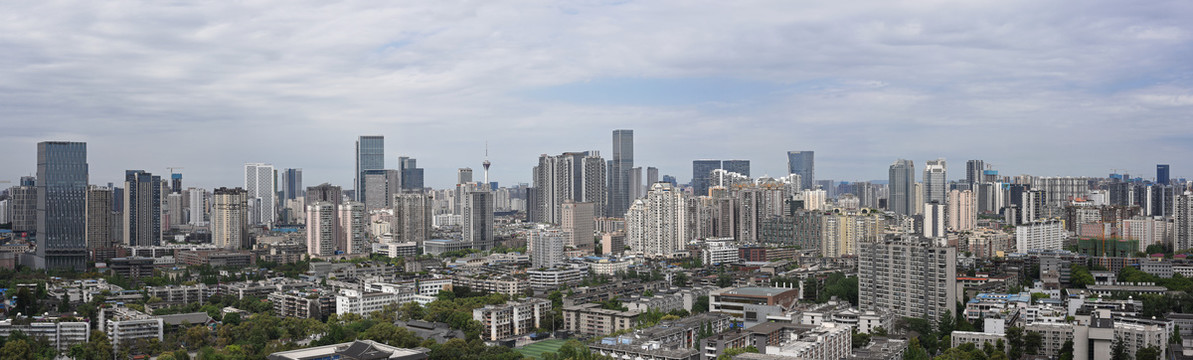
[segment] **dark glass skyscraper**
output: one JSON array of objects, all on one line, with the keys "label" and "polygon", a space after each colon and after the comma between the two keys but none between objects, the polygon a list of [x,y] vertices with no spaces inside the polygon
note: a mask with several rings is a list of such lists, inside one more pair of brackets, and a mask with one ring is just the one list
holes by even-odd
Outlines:
[{"label": "dark glass skyscraper", "polygon": [[812,189],[814,183],[814,151],[790,151],[787,153],[788,161],[789,174],[795,174],[800,175],[800,187],[803,189]]},{"label": "dark glass skyscraper", "polygon": [[162,182],[160,177],[141,170],[126,170],[124,200],[126,207],[123,217],[124,244],[128,246],[153,246],[160,245],[162,233],[161,216],[162,192]]},{"label": "dark glass skyscraper", "polygon": [[894,162],[890,167],[889,172],[889,192],[888,207],[897,214],[908,216],[915,215],[915,202],[916,186],[914,164],[911,160],[899,159]]},{"label": "dark glass skyscraper", "polygon": [[284,170],[281,177],[282,187],[282,201],[295,199],[303,196],[305,190],[302,185],[302,168],[289,168]]},{"label": "dark glass skyscraper", "polygon": [[634,165],[633,130],[625,129],[613,130],[612,137],[612,158],[609,162],[608,176],[609,180],[608,191],[609,215],[614,216],[623,216],[635,199],[631,199],[630,178],[630,172]]},{"label": "dark glass skyscraper", "polygon": [[417,167],[417,160],[409,157],[399,157],[399,165],[401,188],[404,190],[422,190],[424,186],[423,169]]},{"label": "dark glass skyscraper", "polygon": [[697,196],[703,196],[708,195],[708,191],[710,180],[711,171],[721,168],[721,160],[693,160],[693,170],[691,184],[693,190],[693,194]]},{"label": "dark glass skyscraper", "polygon": [[86,144],[81,142],[61,142],[54,141],[37,143],[37,234],[36,267],[47,269],[71,269],[79,271],[85,270],[87,257],[85,229],[86,217],[86,194],[88,183],[88,165],[86,159]]},{"label": "dark glass skyscraper", "polygon": [[360,136],[356,144],[356,170],[354,178],[354,191],[356,201],[364,202],[365,193],[364,174],[365,170],[379,170],[384,169],[384,137],[379,135],[373,136]]},{"label": "dark glass skyscraper", "polygon": [[1169,164],[1158,164],[1156,167],[1157,176],[1156,174],[1156,182],[1160,184],[1166,185],[1170,185],[1170,179]]},{"label": "dark glass skyscraper", "polygon": [[720,168],[730,172],[738,173],[744,175],[748,177],[750,176],[750,160],[723,160]]}]

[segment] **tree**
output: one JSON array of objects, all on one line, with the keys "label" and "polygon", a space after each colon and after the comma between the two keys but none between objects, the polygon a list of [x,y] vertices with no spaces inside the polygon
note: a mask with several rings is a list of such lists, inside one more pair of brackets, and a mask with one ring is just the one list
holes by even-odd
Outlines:
[{"label": "tree", "polygon": [[34,352],[33,347],[27,340],[22,339],[20,340],[11,340],[6,342],[2,348],[0,348],[0,360],[25,360],[34,358]]},{"label": "tree", "polygon": [[759,353],[759,351],[756,347],[752,346],[748,346],[744,348],[733,348],[725,349],[722,354],[715,359],[719,360],[731,360],[735,356],[745,353]]},{"label": "tree", "polygon": [[1060,360],[1074,360],[1074,342],[1070,339],[1063,344],[1060,350],[1059,355]]},{"label": "tree", "polygon": [[1180,329],[1179,325],[1174,325],[1174,329],[1169,339],[1169,343],[1172,344],[1177,344],[1181,343]]},{"label": "tree", "polygon": [[1025,343],[1023,329],[1018,327],[1011,327],[1006,329],[1006,333],[1005,335],[1009,347],[1008,356],[1012,359],[1018,359],[1022,357]]},{"label": "tree", "polygon": [[1128,353],[1126,345],[1122,338],[1116,337],[1113,343],[1112,348],[1112,360],[1127,360],[1131,359],[1130,354]]},{"label": "tree", "polygon": [[692,308],[691,313],[695,314],[698,313],[704,313],[709,311],[709,297],[705,295],[706,296],[699,296],[694,303]]},{"label": "tree", "polygon": [[860,348],[865,346],[869,344],[871,339],[871,334],[864,333],[858,332],[854,327],[852,337],[852,348]]},{"label": "tree", "polygon": [[114,349],[107,336],[103,331],[97,330],[93,330],[90,335],[90,338],[84,348],[84,359],[89,360],[107,360],[113,358]]},{"label": "tree", "polygon": [[1146,347],[1138,350],[1137,349],[1135,359],[1138,360],[1159,360],[1161,355],[1161,350],[1153,345],[1150,345]]},{"label": "tree", "polygon": [[222,322],[226,324],[235,325],[239,325],[241,321],[241,315],[237,312],[232,312],[223,316]]},{"label": "tree", "polygon": [[921,345],[918,338],[911,338],[910,343],[907,349],[904,353],[903,360],[926,360],[930,359],[929,353]]},{"label": "tree", "polygon": [[1027,331],[1024,340],[1024,352],[1029,355],[1038,355],[1039,350],[1042,346],[1042,336],[1040,333],[1033,331]]},{"label": "tree", "polygon": [[682,287],[687,286],[688,281],[688,277],[686,273],[681,271],[675,273],[672,277],[672,285],[678,287]]},{"label": "tree", "polygon": [[937,323],[937,333],[941,335],[950,335],[955,329],[955,318],[950,310],[945,310],[945,312],[941,314],[939,319]]},{"label": "tree", "polygon": [[1071,282],[1073,286],[1080,288],[1084,288],[1089,285],[1093,285],[1095,282],[1093,277],[1088,268],[1080,265],[1071,265]]}]

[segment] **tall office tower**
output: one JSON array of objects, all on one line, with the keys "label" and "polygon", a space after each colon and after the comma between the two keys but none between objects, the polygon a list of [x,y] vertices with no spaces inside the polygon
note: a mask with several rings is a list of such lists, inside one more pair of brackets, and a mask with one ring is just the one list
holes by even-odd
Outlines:
[{"label": "tall office tower", "polygon": [[308,254],[313,257],[334,255],[337,249],[338,239],[340,234],[337,210],[337,204],[325,201],[314,201],[307,206],[307,242]]},{"label": "tall office tower", "polygon": [[629,175],[628,188],[630,192],[631,199],[635,200],[645,194],[645,190],[642,184],[643,180],[642,167],[636,167],[629,170]]},{"label": "tall office tower", "polygon": [[182,189],[182,180],[183,178],[181,173],[171,173],[171,180],[170,193],[181,193]]},{"label": "tall office tower", "polygon": [[633,130],[627,129],[618,129],[612,131],[612,158],[609,163],[607,174],[608,178],[607,190],[608,210],[601,210],[611,216],[618,217],[623,216],[633,202],[632,194],[629,187],[630,177],[629,171],[634,167],[634,157]]},{"label": "tall office tower", "polygon": [[721,168],[728,171],[738,173],[748,177],[750,176],[750,160],[723,160]]},{"label": "tall office tower", "polygon": [[81,271],[85,269],[87,256],[85,227],[86,219],[86,207],[85,202],[88,183],[88,170],[86,144],[81,142],[40,142],[37,146],[37,158],[36,195],[37,199],[36,232],[37,243],[35,267],[41,269],[70,269]]},{"label": "tall office tower", "polygon": [[165,198],[165,206],[164,206],[166,221],[167,228],[175,228],[182,225],[186,222],[186,217],[184,203],[184,196],[180,193],[168,193]]},{"label": "tall office tower", "polygon": [[393,195],[393,205],[394,215],[391,222],[390,231],[396,242],[414,242],[421,248],[430,235],[430,229],[432,222],[432,198],[426,194],[419,192],[407,192]]},{"label": "tall office tower", "polygon": [[800,175],[800,189],[811,189],[814,182],[814,151],[787,151],[789,174],[796,174]]},{"label": "tall office tower", "polygon": [[367,211],[388,208],[392,206],[393,195],[401,192],[400,183],[400,170],[385,169],[383,170],[366,170],[363,175],[365,180],[364,183],[365,201],[363,202]]},{"label": "tall office tower", "polygon": [[595,204],[588,202],[576,202],[572,200],[565,200],[562,205],[561,214],[561,228],[567,239],[566,244],[581,250],[588,254],[592,253],[594,249],[595,213]]},{"label": "tall office tower", "polygon": [[273,165],[261,163],[245,163],[245,188],[247,192],[250,209],[250,224],[257,224],[272,225],[276,219],[275,203],[275,173]]},{"label": "tall office tower", "polygon": [[112,228],[118,225],[113,222],[114,218],[111,206],[113,193],[111,188],[91,185],[88,189],[86,195],[86,242],[88,251],[94,251],[98,249],[110,249],[119,247],[119,241],[112,236],[116,233]]},{"label": "tall office tower", "polygon": [[678,187],[678,183],[676,178],[674,176],[668,175],[664,175],[663,174],[661,182],[666,182],[672,184],[673,187]]},{"label": "tall office tower", "polygon": [[938,319],[946,312],[954,313],[957,300],[956,285],[956,249],[951,247],[937,247],[929,240],[907,235],[871,242],[863,242],[859,244],[858,266],[859,270],[859,309],[865,311],[881,310],[898,317]]},{"label": "tall office tower", "polygon": [[927,203],[935,202],[942,205],[946,203],[947,199],[948,184],[947,177],[947,168],[945,159],[941,158],[935,160],[929,160],[924,170],[923,182],[924,190],[922,202]]},{"label": "tall office tower", "polygon": [[457,184],[469,184],[473,183],[473,169],[466,167],[464,168],[459,168],[457,178]]},{"label": "tall office tower", "polygon": [[888,208],[899,215],[910,216],[916,214],[915,188],[916,184],[915,177],[914,164],[911,160],[898,159],[890,166],[889,173],[889,185]]},{"label": "tall office tower", "polygon": [[966,182],[970,184],[974,184],[979,183],[984,181],[982,177],[985,170],[985,164],[983,160],[968,160],[966,163]]},{"label": "tall office tower", "polygon": [[208,194],[204,189],[191,187],[193,188],[188,188],[187,192],[189,199],[189,212],[190,216],[189,220],[189,224],[197,226],[204,226],[208,224],[208,212],[210,201]]},{"label": "tall office tower", "polygon": [[251,247],[248,231],[249,226],[248,195],[247,191],[241,188],[231,188],[222,187],[214,190],[212,199],[211,226],[212,243],[220,248],[236,250],[241,249],[247,249]]},{"label": "tall office tower", "polygon": [[401,183],[401,188],[404,190],[423,190],[424,186],[424,173],[422,168],[418,168],[416,159],[408,157],[399,157],[399,167]]},{"label": "tall office tower", "polygon": [[302,185],[302,168],[286,168],[281,175],[281,182],[282,200],[293,200],[304,195],[305,190]]},{"label": "tall office tower", "polygon": [[1173,229],[1174,234],[1173,238],[1175,251],[1181,251],[1193,248],[1193,193],[1186,191],[1182,194],[1175,197],[1175,211],[1173,215],[1174,220]]},{"label": "tall office tower", "polygon": [[371,250],[366,232],[369,225],[365,205],[359,202],[346,202],[339,207],[339,219],[340,223],[339,227],[341,234],[337,236],[338,245],[338,249],[346,254],[361,254],[370,252]]},{"label": "tall office tower", "polygon": [[37,181],[35,176],[21,176],[19,180],[18,186],[26,186],[35,187]]},{"label": "tall office tower", "polygon": [[564,248],[567,241],[567,235],[561,231],[553,230],[539,230],[531,233],[531,259],[533,268],[551,268],[564,262]]},{"label": "tall office tower", "polygon": [[126,208],[123,214],[122,227],[124,231],[123,238],[123,243],[128,246],[153,246],[160,245],[162,233],[162,189],[160,177],[141,170],[127,170],[125,177],[125,184],[124,201]]},{"label": "tall office tower", "polygon": [[1164,185],[1170,185],[1170,168],[1168,164],[1157,164],[1156,167],[1156,183]]},{"label": "tall office tower", "polygon": [[659,182],[659,173],[657,168],[653,167],[647,167],[646,172],[646,180],[645,189],[648,190],[650,186],[655,183]]},{"label": "tall office tower", "polygon": [[11,199],[10,207],[11,211],[10,215],[12,219],[12,230],[15,232],[36,232],[38,224],[38,187],[35,185],[21,185],[12,187],[9,192]]},{"label": "tall office tower", "polygon": [[492,191],[483,190],[473,190],[464,193],[462,216],[462,237],[464,241],[470,243],[473,249],[488,250],[494,246],[494,214],[495,210]]},{"label": "tall office tower", "polygon": [[693,190],[693,194],[697,196],[707,196],[709,187],[712,181],[711,174],[714,170],[721,169],[721,160],[693,160],[693,173],[691,183]]},{"label": "tall office tower", "polygon": [[934,239],[946,237],[946,217],[945,205],[937,202],[924,203],[923,226],[923,230],[922,235],[927,238]]},{"label": "tall office tower", "polygon": [[1028,224],[1048,217],[1046,210],[1046,198],[1044,190],[1029,190],[1022,193],[1021,207],[1019,207],[1021,216],[1020,224]]},{"label": "tall office tower", "polygon": [[977,198],[974,192],[970,190],[953,190],[949,192],[947,208],[948,214],[948,229],[958,232],[975,230],[977,226]]},{"label": "tall office tower", "polygon": [[[569,152],[556,156],[540,155],[539,163],[533,170],[534,189],[533,200],[529,203],[535,216],[531,221],[559,224],[561,220],[562,203],[566,200],[572,200],[578,202],[591,202],[596,207],[594,211],[605,209],[608,203],[606,197],[609,193],[606,188],[605,160],[595,151],[590,152]],[[612,216],[620,216],[625,214],[608,214]]]},{"label": "tall office tower", "polygon": [[355,201],[364,202],[364,171],[369,170],[373,170],[384,169],[384,136],[376,135],[372,136],[360,136],[356,142],[356,170],[354,176],[354,181]]},{"label": "tall office tower", "polygon": [[626,244],[634,251],[649,257],[669,257],[681,252],[689,239],[688,232],[687,202],[683,193],[669,184],[655,183],[644,198],[636,200],[626,214]]}]

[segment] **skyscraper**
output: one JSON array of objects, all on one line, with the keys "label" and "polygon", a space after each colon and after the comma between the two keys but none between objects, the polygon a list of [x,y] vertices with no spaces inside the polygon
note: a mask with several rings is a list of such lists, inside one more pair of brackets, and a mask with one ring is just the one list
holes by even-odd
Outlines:
[{"label": "skyscraper", "polygon": [[[538,164],[533,171],[534,188],[533,201],[529,202],[535,217],[532,221],[559,224],[561,220],[561,207],[565,200],[594,203],[597,210],[604,209],[607,203],[606,197],[609,193],[606,189],[605,161],[596,150],[589,152],[568,152],[557,156],[541,155]],[[625,214],[610,214],[615,217]]]},{"label": "skyscraper", "polygon": [[561,231],[555,230],[539,230],[531,233],[530,247],[532,250],[531,259],[533,268],[551,268],[564,262],[564,248],[566,244],[567,235]]},{"label": "skyscraper", "polygon": [[408,192],[394,195],[393,200],[394,215],[392,219],[390,231],[396,242],[415,242],[421,248],[424,241],[428,240],[430,234],[431,218],[433,210],[431,198],[422,192]]},{"label": "skyscraper", "polygon": [[914,235],[877,241],[859,243],[858,271],[859,279],[859,309],[865,311],[882,310],[899,317],[938,319],[947,311],[954,311],[957,299],[956,284],[956,249],[951,247],[936,247],[932,242]]},{"label": "skyscraper", "polygon": [[469,184],[473,183],[473,170],[470,168],[465,167],[465,168],[458,168],[457,184]]},{"label": "skyscraper", "polygon": [[814,151],[790,151],[787,153],[788,159],[788,164],[789,174],[796,174],[800,175],[800,189],[811,189],[814,182]]},{"label": "skyscraper", "polygon": [[364,173],[364,204],[367,212],[368,211],[392,207],[393,195],[401,192],[400,183],[400,170],[384,169],[382,170],[366,170]]},{"label": "skyscraper", "polygon": [[697,196],[707,196],[710,183],[710,175],[713,170],[721,169],[721,160],[693,160],[693,173],[691,183],[693,190],[693,194]]},{"label": "skyscraper", "polygon": [[948,217],[948,229],[959,232],[972,230],[976,228],[978,211],[977,206],[977,199],[975,193],[970,190],[950,190],[948,197],[947,210],[949,214]]},{"label": "skyscraper", "polygon": [[934,202],[924,203],[923,225],[923,229],[922,233],[924,237],[932,239],[946,237],[946,219],[945,204]]},{"label": "skyscraper", "polygon": [[659,173],[657,167],[647,167],[646,172],[646,182],[645,189],[648,190],[650,186],[654,183],[659,182]]},{"label": "skyscraper", "polygon": [[369,247],[366,232],[368,225],[367,212],[363,203],[357,202],[346,202],[339,207],[339,213],[338,217],[340,222],[339,227],[340,233],[337,237],[338,250],[348,254],[360,254],[370,252],[372,247]]},{"label": "skyscraper", "polygon": [[494,197],[492,192],[482,188],[481,189],[464,192],[462,215],[462,237],[464,241],[470,243],[473,249],[486,250],[491,249],[494,244],[494,216],[495,206]]},{"label": "skyscraper", "polygon": [[1173,216],[1174,248],[1178,251],[1193,248],[1193,193],[1186,191],[1175,197],[1175,207]]},{"label": "skyscraper", "polygon": [[923,203],[937,203],[943,205],[947,202],[947,197],[948,186],[947,177],[947,168],[945,159],[941,158],[934,160],[929,160],[924,170],[923,181],[924,190]]},{"label": "skyscraper", "polygon": [[337,240],[339,233],[339,224],[337,210],[337,206],[331,202],[323,201],[315,201],[309,198],[307,199],[313,201],[307,206],[306,210],[307,224],[307,244],[308,254],[313,257],[334,255],[337,249]]},{"label": "skyscraper", "polygon": [[119,242],[112,236],[117,232],[112,228],[119,225],[114,223],[115,217],[111,207],[113,193],[111,188],[93,185],[88,187],[86,198],[86,241],[88,250],[93,251],[97,249],[111,249],[119,246]]},{"label": "skyscraper", "polygon": [[250,224],[263,224],[271,227],[275,221],[276,216],[275,203],[276,185],[274,168],[271,164],[257,163],[245,163],[245,189],[247,193],[250,210]]},{"label": "skyscraper", "polygon": [[299,197],[303,197],[305,190],[302,183],[302,168],[287,168],[282,172],[281,181],[282,200],[293,200]]},{"label": "skyscraper", "polygon": [[1160,184],[1166,185],[1170,185],[1170,179],[1169,164],[1158,164],[1156,167],[1157,176],[1156,174],[1156,182]]},{"label": "skyscraper", "polygon": [[81,142],[66,142],[51,141],[38,143],[37,170],[37,246],[35,267],[45,269],[71,269],[82,272],[86,267],[86,193],[88,185],[88,170],[86,144]]},{"label": "skyscraper", "polygon": [[355,201],[365,202],[364,195],[365,197],[364,171],[384,169],[384,136],[377,135],[373,136],[360,136],[356,143],[356,170],[354,176]]},{"label": "skyscraper", "polygon": [[629,187],[630,177],[629,171],[634,167],[633,129],[617,129],[612,132],[612,146],[613,152],[608,171],[609,182],[607,186],[608,190],[608,215],[613,216],[623,216],[633,201],[631,197],[632,193]]},{"label": "skyscraper", "polygon": [[204,189],[191,187],[186,190],[189,198],[190,225],[205,226],[208,224],[208,215],[210,199],[209,195]]},{"label": "skyscraper", "polygon": [[722,163],[721,168],[728,171],[737,173],[749,177],[750,175],[750,160],[723,160]]},{"label": "skyscraper", "polygon": [[640,253],[647,257],[669,257],[681,251],[689,239],[689,235],[687,207],[684,194],[666,183],[655,183],[644,198],[636,200],[626,214],[626,243],[632,251]]},{"label": "skyscraper", "polygon": [[182,189],[182,181],[183,177],[181,173],[171,173],[171,180],[170,193],[181,193]]},{"label": "skyscraper", "polygon": [[566,200],[562,205],[562,211],[561,228],[567,239],[567,245],[572,246],[587,253],[592,253],[594,246],[594,204],[589,202],[577,202],[570,200]]},{"label": "skyscraper", "polygon": [[227,249],[246,249],[250,248],[248,233],[248,192],[241,188],[218,188],[214,190],[212,202],[211,226],[212,242],[216,246]]},{"label": "skyscraper", "polygon": [[12,230],[15,232],[36,232],[38,224],[37,220],[38,214],[38,189],[35,182],[31,181],[34,185],[26,185],[24,184],[10,188],[9,194],[11,198],[11,204]]},{"label": "skyscraper", "polygon": [[985,164],[983,160],[968,160],[966,163],[966,182],[972,184],[983,182],[982,177],[985,170]]},{"label": "skyscraper", "polygon": [[399,157],[399,166],[401,186],[402,190],[417,190],[421,191],[424,187],[423,182],[423,169],[417,167],[417,160],[409,157]]},{"label": "skyscraper", "polygon": [[888,205],[889,209],[899,215],[910,216],[916,214],[915,193],[915,179],[914,164],[911,160],[898,159],[889,167],[889,188]]},{"label": "skyscraper", "polygon": [[124,196],[125,210],[123,214],[123,243],[128,246],[160,246],[162,234],[162,181],[160,177],[141,170],[127,170],[125,176],[125,187]]}]

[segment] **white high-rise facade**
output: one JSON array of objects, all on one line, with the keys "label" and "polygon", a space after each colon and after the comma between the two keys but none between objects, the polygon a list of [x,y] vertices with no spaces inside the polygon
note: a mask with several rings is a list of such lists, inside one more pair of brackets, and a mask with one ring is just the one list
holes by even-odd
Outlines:
[{"label": "white high-rise facade", "polygon": [[204,189],[191,187],[187,189],[188,202],[189,208],[189,224],[197,226],[204,226],[208,224],[208,205],[210,199],[207,192]]},{"label": "white high-rise facade", "polygon": [[1015,228],[1015,237],[1018,253],[1025,253],[1031,250],[1061,250],[1067,234],[1063,224],[1059,221],[1040,221],[1029,224],[1023,224]]},{"label": "white high-rise facade", "polygon": [[941,158],[927,161],[923,176],[923,203],[936,203],[944,205],[946,202],[946,196],[948,187],[947,176],[947,168],[945,159]]},{"label": "white high-rise facade", "polygon": [[246,249],[250,247],[248,233],[248,202],[247,191],[240,188],[231,189],[225,188],[219,188],[214,191],[211,219],[212,243],[219,247],[227,249]]},{"label": "white high-rise facade", "polygon": [[626,244],[634,251],[649,257],[671,257],[683,252],[684,246],[689,239],[687,225],[688,221],[685,195],[669,183],[655,183],[644,198],[635,201],[626,214]]},{"label": "white high-rise facade", "polygon": [[1174,248],[1178,251],[1193,248],[1193,194],[1187,191],[1182,194],[1176,196],[1174,212]]},{"label": "white high-rise facade", "polygon": [[946,235],[945,205],[938,203],[924,203],[923,226],[922,236],[934,239],[945,237]]},{"label": "white high-rise facade", "polygon": [[329,256],[334,255],[337,247],[337,238],[339,233],[336,210],[336,205],[330,202],[318,201],[307,206],[307,242],[308,254],[312,256]]},{"label": "white high-rise facade", "polygon": [[368,226],[367,215],[364,203],[350,201],[339,206],[339,218],[340,222],[339,227],[340,233],[337,238],[339,250],[347,254],[356,254],[367,253],[371,251],[371,247],[369,246],[366,231]]},{"label": "white high-rise facade", "polygon": [[974,230],[977,226],[977,204],[975,193],[970,190],[953,190],[949,192],[947,208],[948,214],[948,229],[959,232]]},{"label": "white high-rise facade", "polygon": [[250,215],[250,223],[257,224],[272,225],[276,218],[276,193],[275,170],[273,165],[262,163],[247,163],[244,165],[245,171],[245,188],[252,211]]},{"label": "white high-rise facade", "polygon": [[530,246],[532,264],[534,268],[550,268],[556,265],[563,263],[565,242],[567,242],[567,237],[564,232],[556,230],[540,230],[532,233]]},{"label": "white high-rise facade", "polygon": [[[534,167],[533,174],[535,196],[532,209],[533,221],[539,222],[559,224],[561,220],[562,205],[565,200],[572,200],[578,202],[592,202],[600,214],[607,206],[607,192],[606,163],[595,150],[588,152],[570,152],[556,156],[540,155],[538,166]],[[622,214],[611,214],[611,216],[619,216]]]}]

